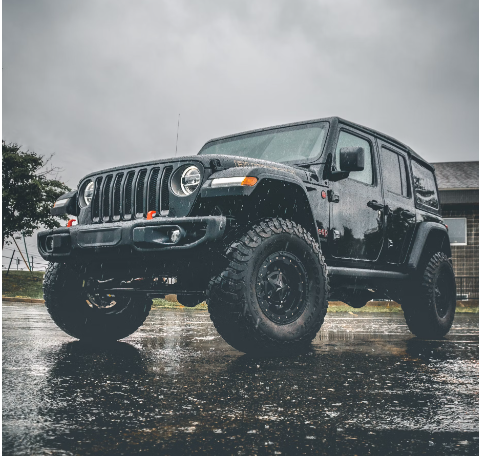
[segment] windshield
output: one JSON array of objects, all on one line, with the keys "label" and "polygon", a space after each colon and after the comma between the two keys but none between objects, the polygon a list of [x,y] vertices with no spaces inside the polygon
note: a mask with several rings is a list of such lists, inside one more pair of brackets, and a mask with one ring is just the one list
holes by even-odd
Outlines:
[{"label": "windshield", "polygon": [[327,131],[328,125],[327,121],[308,124],[279,128],[260,132],[250,133],[209,142],[200,150],[199,155],[218,154],[239,156],[265,160],[282,163],[287,162],[296,162],[311,161],[318,158],[321,154]]}]

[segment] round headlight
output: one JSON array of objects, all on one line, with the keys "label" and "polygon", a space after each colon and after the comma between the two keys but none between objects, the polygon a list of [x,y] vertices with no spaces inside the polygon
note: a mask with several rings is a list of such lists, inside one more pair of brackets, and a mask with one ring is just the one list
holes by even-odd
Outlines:
[{"label": "round headlight", "polygon": [[83,186],[84,190],[83,189],[82,199],[85,206],[89,206],[92,200],[93,196],[94,189],[94,185],[93,181],[89,181],[86,185]]},{"label": "round headlight", "polygon": [[185,196],[193,193],[197,189],[200,184],[201,180],[201,176],[200,171],[196,166],[188,166],[183,172],[181,176],[180,183],[181,189]]}]

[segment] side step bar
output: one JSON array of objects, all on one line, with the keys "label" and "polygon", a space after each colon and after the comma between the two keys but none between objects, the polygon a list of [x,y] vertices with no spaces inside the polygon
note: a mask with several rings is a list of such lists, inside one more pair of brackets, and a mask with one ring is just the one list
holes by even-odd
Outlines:
[{"label": "side step bar", "polygon": [[367,281],[384,280],[405,280],[409,278],[408,274],[391,271],[387,271],[366,269],[361,269],[330,266],[332,267],[328,267],[328,275],[335,280],[343,280],[343,279]]}]

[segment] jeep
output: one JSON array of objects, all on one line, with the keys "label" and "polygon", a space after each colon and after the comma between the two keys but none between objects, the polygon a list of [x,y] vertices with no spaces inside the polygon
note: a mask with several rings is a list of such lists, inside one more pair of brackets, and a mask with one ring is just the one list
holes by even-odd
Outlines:
[{"label": "jeep", "polygon": [[141,326],[148,315],[154,298],[176,293],[180,304],[193,307],[206,300],[212,321],[223,340],[242,352],[297,350],[309,346],[323,323],[329,300],[340,300],[357,309],[371,300],[390,299],[401,304],[409,330],[420,338],[444,337],[452,325],[457,301],[448,230],[440,215],[440,206],[434,168],[407,146],[389,136],[337,117],[333,117],[245,132],[208,141],[196,155],[141,163],[94,172],[80,180],[77,190],[60,196],[51,212],[55,215],[71,214],[68,226],[38,233],[38,250],[49,263],[43,286],[46,307],[56,324],[69,335],[85,341],[105,342],[125,338]]}]

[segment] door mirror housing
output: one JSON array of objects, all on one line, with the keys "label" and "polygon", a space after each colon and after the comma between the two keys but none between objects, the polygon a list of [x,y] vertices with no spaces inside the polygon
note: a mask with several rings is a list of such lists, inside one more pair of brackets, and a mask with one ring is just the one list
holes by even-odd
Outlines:
[{"label": "door mirror housing", "polygon": [[362,171],[364,170],[365,155],[363,147],[345,147],[340,149],[340,165],[341,171],[345,172]]}]

